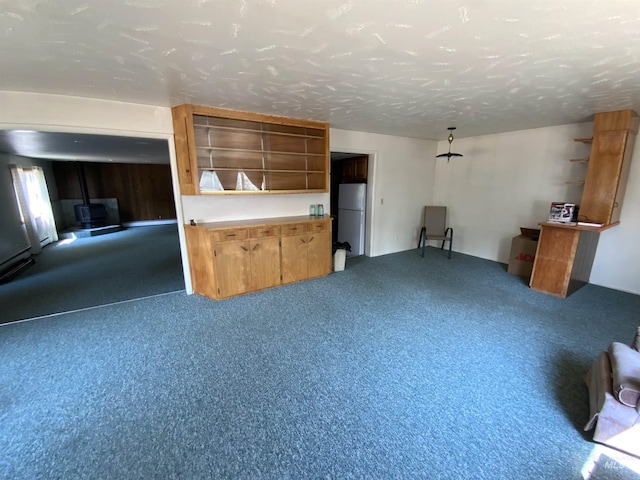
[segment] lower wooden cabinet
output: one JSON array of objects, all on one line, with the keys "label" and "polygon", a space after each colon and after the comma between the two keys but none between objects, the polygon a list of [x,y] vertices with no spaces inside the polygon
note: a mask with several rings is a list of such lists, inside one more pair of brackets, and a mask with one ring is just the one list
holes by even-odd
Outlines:
[{"label": "lower wooden cabinet", "polygon": [[215,299],[221,299],[326,275],[331,272],[332,244],[331,219],[326,216],[321,218],[309,217],[289,217],[259,220],[209,223],[196,226],[186,225],[185,229],[193,292]]},{"label": "lower wooden cabinet", "polygon": [[564,299],[583,286],[588,283],[597,247],[600,232],[612,227],[611,225],[602,227],[587,227],[573,226],[543,222],[536,253],[530,283],[530,287],[534,290],[559,297]]}]

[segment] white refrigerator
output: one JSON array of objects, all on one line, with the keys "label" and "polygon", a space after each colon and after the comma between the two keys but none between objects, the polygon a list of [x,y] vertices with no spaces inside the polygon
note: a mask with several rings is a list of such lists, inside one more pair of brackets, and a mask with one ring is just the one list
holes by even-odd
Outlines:
[{"label": "white refrigerator", "polygon": [[342,243],[347,242],[351,245],[351,252],[347,252],[347,256],[355,256],[364,255],[365,228],[366,190],[366,184],[362,183],[356,184],[339,184],[338,209],[338,228],[337,241]]}]

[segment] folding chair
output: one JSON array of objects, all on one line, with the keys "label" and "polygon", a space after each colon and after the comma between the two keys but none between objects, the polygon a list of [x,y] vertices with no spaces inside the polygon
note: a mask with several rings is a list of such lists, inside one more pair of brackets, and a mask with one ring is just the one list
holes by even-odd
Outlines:
[{"label": "folding chair", "polygon": [[441,250],[444,249],[445,242],[449,242],[448,259],[451,258],[453,235],[453,229],[450,227],[446,227],[446,206],[424,206],[423,221],[417,248],[421,248],[421,256],[424,256],[425,243],[429,240],[442,240]]}]

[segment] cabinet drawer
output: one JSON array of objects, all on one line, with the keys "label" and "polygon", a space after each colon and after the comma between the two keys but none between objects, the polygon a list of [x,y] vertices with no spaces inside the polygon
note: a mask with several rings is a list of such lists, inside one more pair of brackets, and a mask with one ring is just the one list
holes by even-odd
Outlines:
[{"label": "cabinet drawer", "polygon": [[248,229],[230,229],[228,230],[223,230],[213,231],[212,234],[214,241],[217,242],[231,241],[244,240],[248,238]]},{"label": "cabinet drawer", "polygon": [[320,232],[329,231],[330,229],[330,223],[327,221],[324,221],[320,222],[309,222],[307,226],[309,230],[306,230],[310,233],[315,232]]},{"label": "cabinet drawer", "polygon": [[280,226],[272,226],[268,227],[258,227],[250,229],[250,238],[260,238],[271,237],[280,235]]},{"label": "cabinet drawer", "polygon": [[283,236],[303,234],[307,232],[307,223],[297,223],[295,224],[286,224],[282,226],[282,230],[281,232]]}]

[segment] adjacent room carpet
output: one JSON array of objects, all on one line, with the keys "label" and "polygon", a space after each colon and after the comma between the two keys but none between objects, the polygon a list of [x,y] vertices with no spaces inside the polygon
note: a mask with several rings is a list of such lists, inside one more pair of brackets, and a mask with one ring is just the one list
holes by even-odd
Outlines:
[{"label": "adjacent room carpet", "polygon": [[177,227],[175,224],[134,227],[105,235],[58,242],[44,248],[41,254],[35,256],[36,263],[22,272],[10,282],[0,286],[0,323],[52,314],[177,291],[185,289]]},{"label": "adjacent room carpet", "polygon": [[638,479],[623,455],[606,449],[601,457],[582,426],[588,420],[588,398],[583,376],[598,353],[614,341],[630,342],[639,322],[640,296],[588,285],[564,301],[532,291],[521,278],[508,275],[501,264],[455,253],[449,261],[440,250],[428,248],[423,259],[417,250],[373,258],[348,258],[346,270],[319,279],[218,302],[181,292],[37,320],[0,325],[0,477],[16,479],[53,478],[165,479],[254,478],[280,479],[343,478],[390,479]]}]

